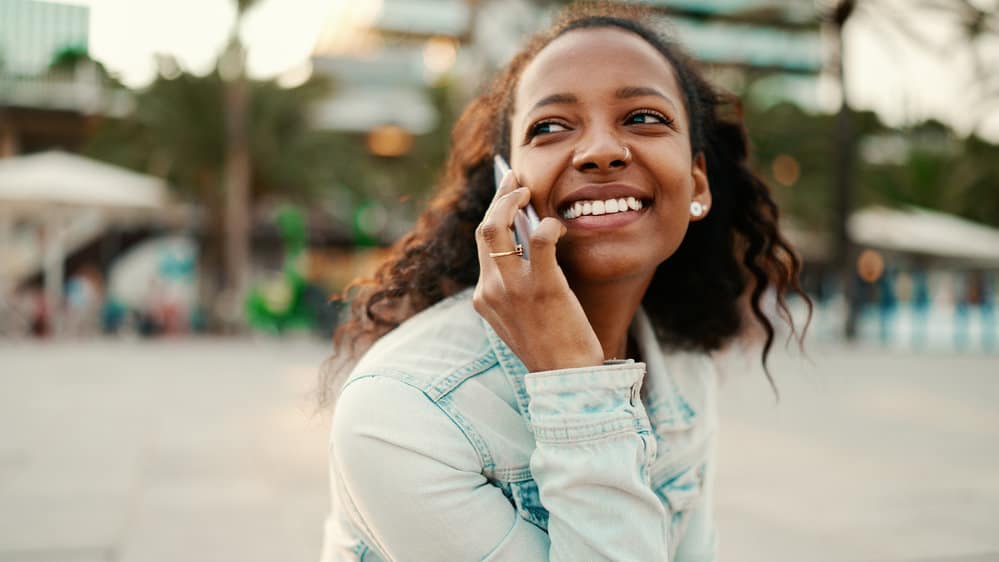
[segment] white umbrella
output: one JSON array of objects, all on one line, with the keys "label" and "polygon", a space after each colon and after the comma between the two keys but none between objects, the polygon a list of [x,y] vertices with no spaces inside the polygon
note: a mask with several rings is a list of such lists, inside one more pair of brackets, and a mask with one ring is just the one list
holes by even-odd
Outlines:
[{"label": "white umbrella", "polygon": [[948,214],[913,207],[905,210],[899,210],[876,206],[860,210],[852,214],[848,223],[848,228],[851,239],[858,244],[889,250],[922,254],[965,261],[984,266],[999,267],[999,230],[991,227]]},{"label": "white umbrella", "polygon": [[164,180],[98,161],[56,150],[42,153],[4,159],[0,159],[0,204],[5,208],[23,211],[50,211],[52,206],[81,206],[118,211],[125,209],[145,210],[162,208],[166,201],[167,186]]},{"label": "white umbrella", "polygon": [[[82,211],[108,213],[118,216],[137,218],[162,209],[166,202],[167,185],[163,180],[84,157],[56,150],[37,154],[0,159],[0,222],[7,221],[7,225],[0,224],[0,236],[10,229],[9,224],[16,216],[33,218],[45,224],[44,259],[46,298],[54,312],[61,299],[65,251],[66,243],[66,227],[74,215]],[[54,327],[58,330],[58,315],[53,315]],[[8,245],[8,240],[0,240],[0,245]]]}]

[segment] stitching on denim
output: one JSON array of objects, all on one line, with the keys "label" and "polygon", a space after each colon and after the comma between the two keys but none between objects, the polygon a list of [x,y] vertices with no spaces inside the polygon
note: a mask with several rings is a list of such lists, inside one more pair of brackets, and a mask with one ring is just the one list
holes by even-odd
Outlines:
[{"label": "stitching on denim", "polygon": [[[632,363],[608,365],[599,365],[530,373],[531,379],[538,381],[545,380],[551,378],[564,378],[568,371],[572,371],[576,374],[582,375],[587,374],[599,374],[600,378],[617,379],[625,379],[627,375],[645,371],[645,363],[640,362]],[[628,380],[624,382],[620,386],[629,386],[635,382],[634,380]]]},{"label": "stitching on denim", "polygon": [[603,439],[633,432],[640,436],[649,435],[650,431],[641,420],[633,418],[621,418],[600,423],[576,426],[538,426],[534,428],[536,441],[547,443],[568,443],[591,442],[599,441]]},{"label": "stitching on denim", "polygon": [[531,428],[531,418],[528,406],[531,398],[527,392],[524,377],[528,372],[522,362],[502,340],[485,319],[480,318],[493,349],[496,359],[513,388],[518,406],[528,428]]},{"label": "stitching on denim", "polygon": [[504,482],[508,483],[521,481],[533,478],[533,475],[528,465],[521,467],[496,468],[491,474],[492,478],[498,482]]},{"label": "stitching on denim", "polygon": [[496,360],[492,353],[487,353],[435,379],[429,383],[428,388],[431,399],[437,400],[448,394],[465,381],[484,372],[496,363]]},{"label": "stitching on denim", "polygon": [[376,378],[381,376],[401,382],[410,386],[419,391],[446,416],[454,423],[467,439],[483,465],[483,470],[491,470],[494,465],[494,461],[491,453],[486,445],[485,440],[453,405],[449,394],[435,400],[418,384],[413,384],[419,380],[404,373],[394,372],[388,370],[382,373],[360,375],[348,381],[348,385],[365,378]]},{"label": "stitching on denim", "polygon": [[446,395],[434,404],[459,428],[476,452],[483,467],[483,472],[491,472],[495,466],[495,462],[486,442],[472,424],[460,413],[459,409],[454,406],[452,395]]},{"label": "stitching on denim", "polygon": [[423,381],[420,377],[415,376],[408,372],[389,368],[381,368],[378,370],[367,371],[354,374],[344,385],[343,389],[357,381],[366,378],[385,377],[397,380],[415,388],[429,397]]}]

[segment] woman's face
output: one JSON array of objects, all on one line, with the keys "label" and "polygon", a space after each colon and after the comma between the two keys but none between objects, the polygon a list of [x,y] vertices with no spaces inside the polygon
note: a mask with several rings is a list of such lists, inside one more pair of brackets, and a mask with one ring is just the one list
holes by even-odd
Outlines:
[{"label": "woman's face", "polygon": [[540,217],[556,217],[568,228],[558,247],[558,260],[570,280],[607,281],[634,277],[651,279],[656,267],[672,255],[682,240],[691,217],[690,204],[695,200],[708,208],[710,201],[704,158],[692,158],[687,116],[682,93],[670,64],[656,49],[635,34],[615,28],[573,30],[549,43],[526,67],[518,83],[511,121],[511,163],[520,183],[532,190],[532,202]]}]

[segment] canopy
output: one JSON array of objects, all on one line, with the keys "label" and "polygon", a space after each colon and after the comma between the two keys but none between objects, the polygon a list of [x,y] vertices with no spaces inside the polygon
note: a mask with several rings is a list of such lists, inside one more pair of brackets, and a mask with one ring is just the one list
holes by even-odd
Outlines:
[{"label": "canopy", "polygon": [[140,220],[165,210],[167,187],[163,180],[66,152],[56,150],[37,154],[0,159],[0,247],[7,247],[12,241],[8,240],[14,218],[26,216],[44,224],[43,249],[28,253],[28,263],[16,263],[15,252],[5,252],[0,261],[0,296],[5,292],[9,277],[41,265],[44,269],[46,299],[52,312],[53,331],[58,333],[60,321],[59,305],[62,301],[65,254],[105,228],[108,216],[127,217]]},{"label": "canopy", "polygon": [[848,223],[849,234],[855,243],[881,249],[920,254],[968,262],[984,266],[999,266],[999,229],[994,228],[951,215],[914,207],[902,210],[875,206],[860,210],[852,214]]},{"label": "canopy", "polygon": [[0,207],[7,209],[38,211],[50,210],[54,206],[81,206],[116,211],[132,209],[149,210],[160,208],[165,204],[167,190],[165,182],[161,179],[62,151],[55,150],[31,155],[0,159]]}]

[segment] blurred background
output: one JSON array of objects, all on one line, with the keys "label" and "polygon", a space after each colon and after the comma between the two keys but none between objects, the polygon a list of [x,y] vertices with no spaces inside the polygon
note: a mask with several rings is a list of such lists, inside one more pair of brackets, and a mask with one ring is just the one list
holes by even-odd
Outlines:
[{"label": "blurred background", "polygon": [[[471,97],[564,2],[536,0],[0,0],[0,389],[0,560],[315,560],[325,509],[325,413],[313,411],[310,393],[344,305],[331,299],[353,278],[371,272],[388,245],[408,230],[428,199],[446,156],[450,127]],[[720,356],[727,380],[719,500],[724,560],[999,560],[999,538],[985,520],[999,512],[999,417],[994,406],[999,393],[999,0],[648,0],[718,85],[740,96],[754,151],[753,164],[782,208],[782,226],[804,259],[804,286],[817,304],[806,343],[807,358],[779,349],[771,366],[783,395],[777,405],[753,351]],[[794,301],[795,319],[805,321],[804,303]]]}]

